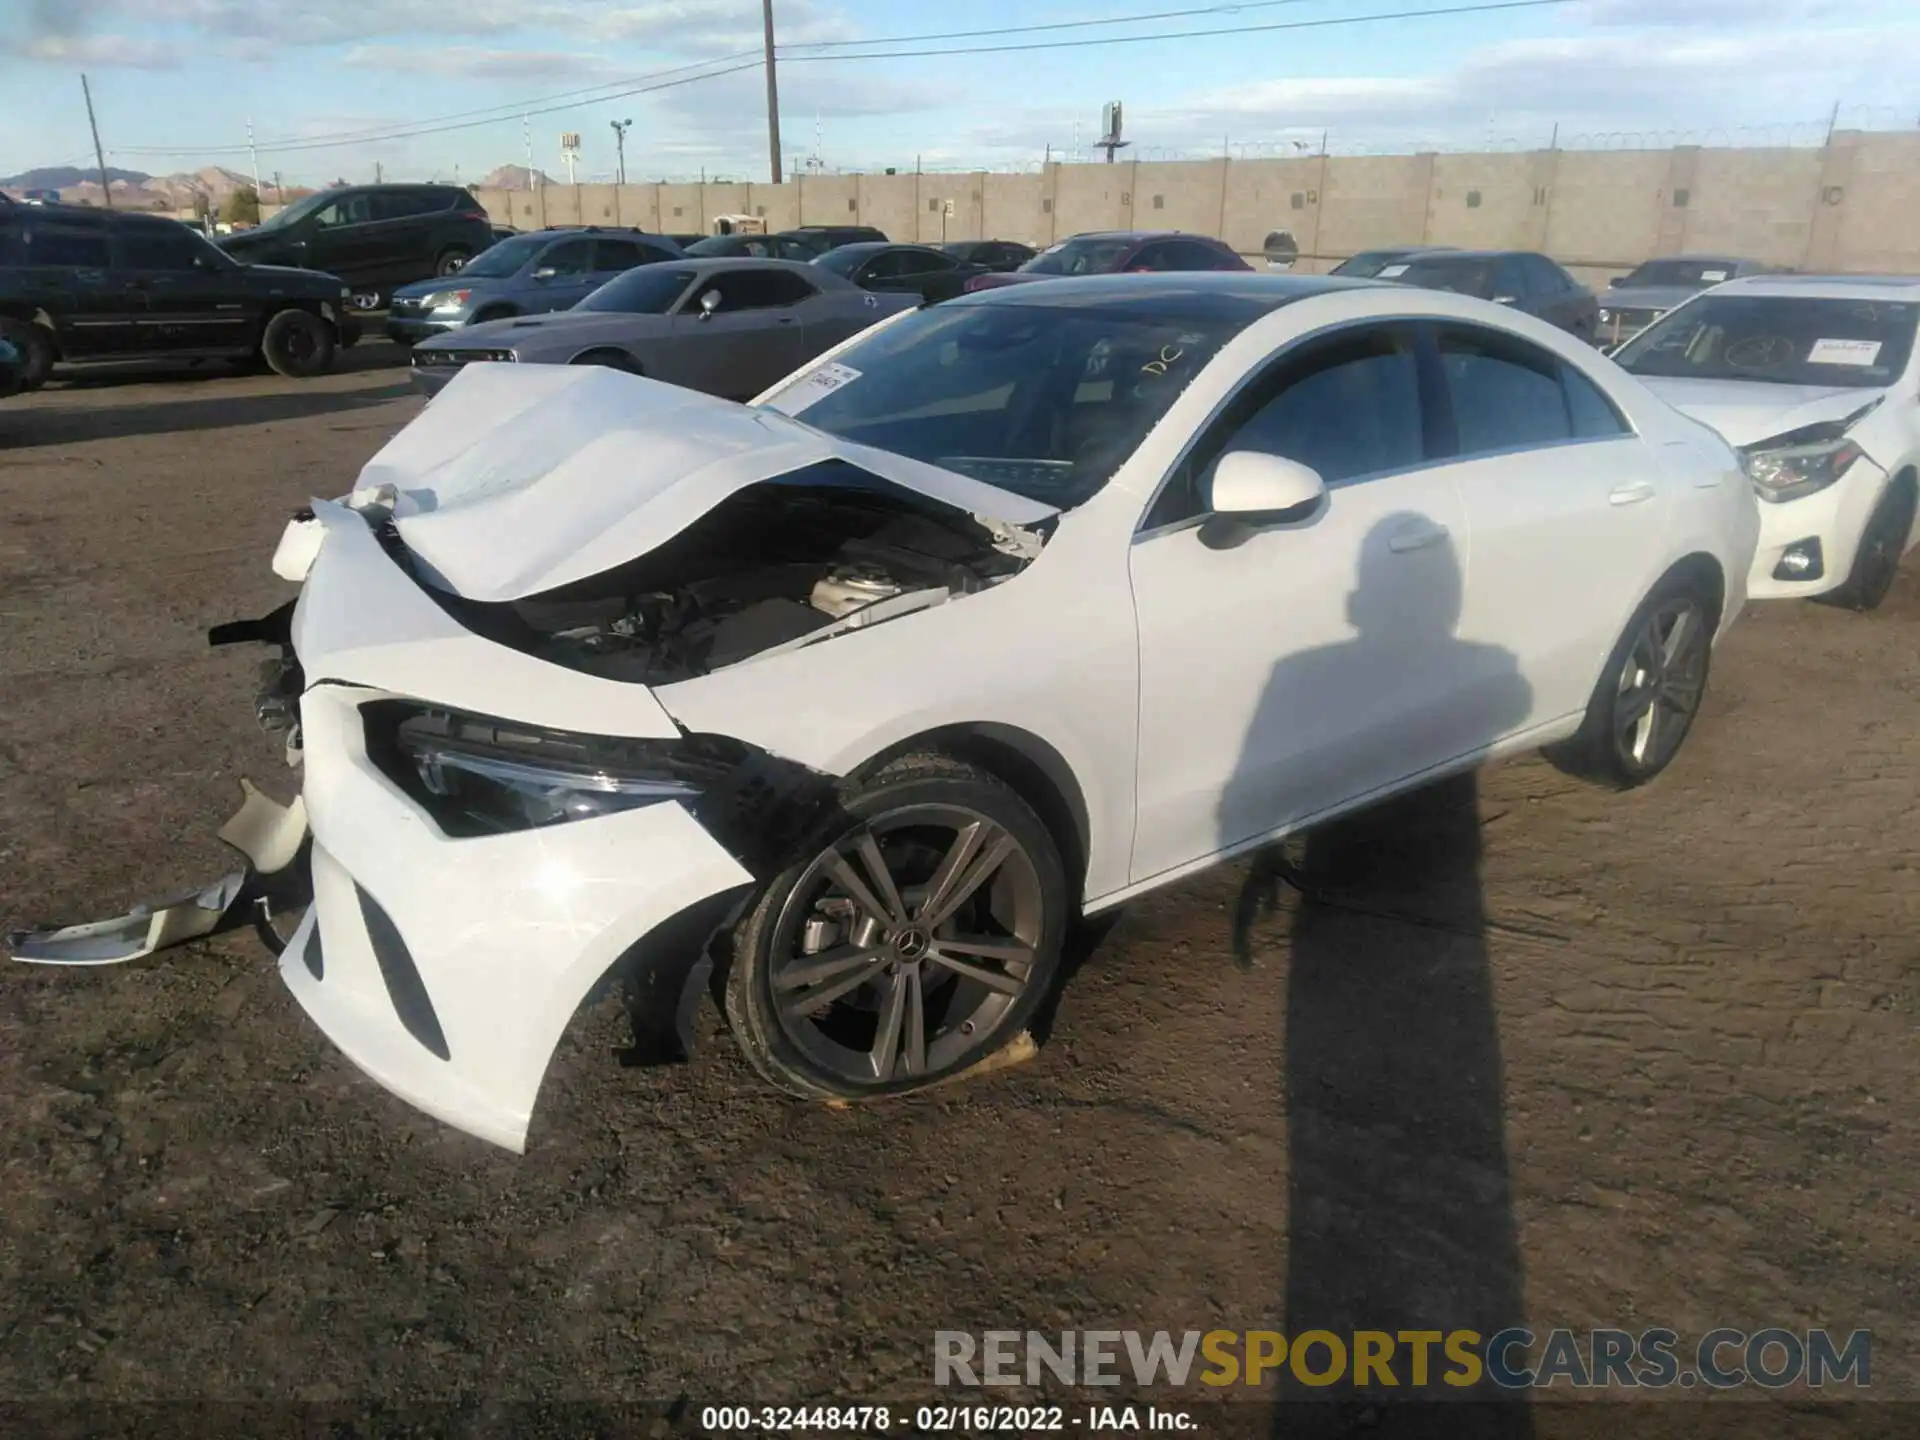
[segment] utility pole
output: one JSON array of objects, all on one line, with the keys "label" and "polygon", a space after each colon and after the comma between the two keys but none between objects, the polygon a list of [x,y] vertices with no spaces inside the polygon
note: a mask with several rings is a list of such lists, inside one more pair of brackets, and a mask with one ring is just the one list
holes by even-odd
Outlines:
[{"label": "utility pole", "polygon": [[627,131],[633,123],[631,119],[609,122],[615,136],[618,156],[617,167],[617,183],[623,186],[626,182],[626,175],[624,159],[624,139]]},{"label": "utility pole", "polygon": [[780,139],[773,8],[773,0],[762,0],[764,29],[764,47],[771,182],[776,185],[782,183],[782,159]]},{"label": "utility pole", "polygon": [[527,187],[530,190],[535,188],[534,170],[534,153],[530,125],[530,115],[523,113],[523,134],[526,155]]},{"label": "utility pole", "polygon": [[259,164],[254,132],[250,116],[246,122],[247,137],[251,160],[254,193],[257,202],[261,195],[261,182]]},{"label": "utility pole", "polygon": [[81,76],[86,105],[99,171],[103,195],[103,202],[108,209],[113,208],[110,184],[90,93],[90,86],[84,72]]},{"label": "utility pole", "polygon": [[376,161],[375,166],[375,184],[383,183],[383,166],[381,162]]},{"label": "utility pole", "polygon": [[280,170],[273,171],[274,187],[276,194],[276,203],[284,203],[284,187]]}]

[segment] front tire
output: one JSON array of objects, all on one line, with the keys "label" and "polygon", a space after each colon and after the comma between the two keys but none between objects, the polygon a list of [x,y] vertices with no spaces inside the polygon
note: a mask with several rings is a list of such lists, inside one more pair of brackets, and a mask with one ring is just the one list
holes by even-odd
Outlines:
[{"label": "front tire", "polygon": [[57,357],[54,341],[44,326],[34,322],[0,319],[0,337],[12,343],[22,354],[20,392],[25,393],[41,388],[50,376]]},{"label": "front tire", "polygon": [[435,261],[435,277],[443,277],[455,274],[462,270],[471,257],[466,250],[455,247],[442,251]]},{"label": "front tire", "polygon": [[1863,531],[1859,547],[1845,583],[1821,599],[1854,611],[1869,612],[1881,606],[1894,584],[1915,516],[1916,493],[1914,477],[1904,473],[1884,492]]},{"label": "front tire", "polygon": [[276,373],[289,378],[311,378],[326,372],[332,365],[335,353],[335,338],[333,328],[307,311],[282,310],[271,317],[263,332],[260,350],[265,361]]},{"label": "front tire", "polygon": [[1697,573],[1679,573],[1665,578],[1636,611],[1604,667],[1579,731],[1568,740],[1545,750],[1546,758],[1565,773],[1614,790],[1632,789],[1653,779],[1670,765],[1687,737],[1707,687],[1714,631],[1718,623],[1718,602]]},{"label": "front tire", "polygon": [[1003,1048],[1027,1028],[1055,982],[1069,915],[1069,890],[1056,843],[1032,809],[1004,782],[972,766],[929,754],[897,760],[844,792],[841,806],[773,880],[738,929],[723,998],[729,1022],[747,1060],[772,1084],[802,1098],[863,1099],[918,1090],[965,1071]]}]

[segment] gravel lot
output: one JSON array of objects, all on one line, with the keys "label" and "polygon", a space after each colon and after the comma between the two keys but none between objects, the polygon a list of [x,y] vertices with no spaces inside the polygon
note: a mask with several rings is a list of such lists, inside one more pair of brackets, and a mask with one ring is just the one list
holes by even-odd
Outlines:
[{"label": "gravel lot", "polygon": [[[1920,1046],[1920,725],[1920,575],[1908,574],[1874,617],[1801,604],[1751,611],[1718,657],[1709,708],[1672,774],[1625,798],[1585,790],[1528,759],[1316,834],[1303,846],[1312,899],[1237,864],[1135,904],[1090,944],[1037,1061],[930,1096],[877,1108],[813,1109],[760,1089],[718,1029],[690,1067],[621,1070],[617,1011],[583,1016],[553,1067],[524,1159],[448,1131],[365,1082],[302,1017],[253,941],[236,936],[101,973],[0,969],[0,1399],[459,1399],[777,1401],[926,1397],[934,1329],[1565,1327],[1871,1329],[1875,1395],[1920,1402]],[[97,917],[229,868],[214,835],[248,773],[285,798],[290,776],[250,718],[259,654],[206,649],[208,624],[263,613],[285,596],[266,562],[289,509],[335,493],[417,408],[391,348],[363,346],[344,372],[307,385],[219,372],[90,381],[0,403],[0,924]],[[1631,1431],[1738,1416],[1731,1433],[1914,1433],[1920,1410],[1872,1406],[1837,1421],[1748,1399],[1638,1411]],[[1414,1434],[1412,1421],[1320,1405],[1323,1430]],[[1575,1409],[1536,1415],[1535,1434],[1629,1433]],[[1255,1419],[1208,1410],[1215,1433]]]}]

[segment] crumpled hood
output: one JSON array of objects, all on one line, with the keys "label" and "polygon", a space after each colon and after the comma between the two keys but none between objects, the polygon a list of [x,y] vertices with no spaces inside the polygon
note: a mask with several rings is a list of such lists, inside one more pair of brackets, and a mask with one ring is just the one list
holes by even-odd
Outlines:
[{"label": "crumpled hood", "polygon": [[1676,307],[1700,292],[1701,287],[1675,286],[1640,286],[1605,290],[1598,297],[1603,308],[1666,311]]},{"label": "crumpled hood", "polygon": [[459,595],[482,601],[511,601],[596,575],[654,549],[739,490],[821,461],[841,458],[902,487],[980,517],[1020,527],[1057,515],[1054,508],[930,465],[828,436],[784,415],[602,367],[483,365],[466,368],[362,469],[356,493],[394,487],[393,515],[399,536],[437,584]]},{"label": "crumpled hood", "polygon": [[1699,380],[1638,376],[1650,391],[1683,413],[1716,429],[1731,445],[1744,446],[1817,423],[1840,420],[1873,403],[1884,391],[1873,388],[1791,386],[1761,382]]}]

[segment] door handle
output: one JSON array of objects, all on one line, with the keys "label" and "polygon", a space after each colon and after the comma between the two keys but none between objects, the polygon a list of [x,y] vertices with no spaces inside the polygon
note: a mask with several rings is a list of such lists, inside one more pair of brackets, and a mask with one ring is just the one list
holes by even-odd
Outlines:
[{"label": "door handle", "polygon": [[1656,494],[1656,488],[1649,482],[1635,482],[1619,486],[1610,491],[1608,498],[1610,504],[1617,507],[1640,503],[1652,499]]},{"label": "door handle", "polygon": [[1427,548],[1446,540],[1451,532],[1443,525],[1434,524],[1408,528],[1396,533],[1389,538],[1389,548],[1392,553],[1407,553]]}]

